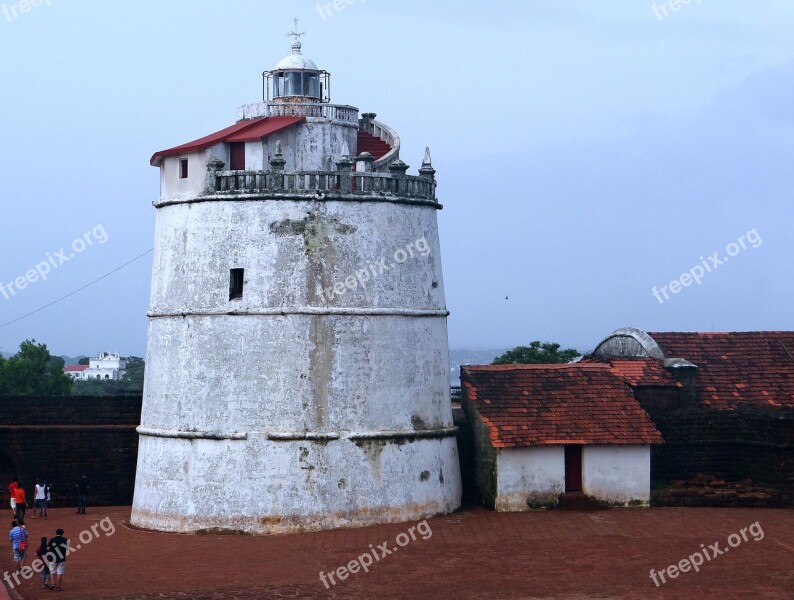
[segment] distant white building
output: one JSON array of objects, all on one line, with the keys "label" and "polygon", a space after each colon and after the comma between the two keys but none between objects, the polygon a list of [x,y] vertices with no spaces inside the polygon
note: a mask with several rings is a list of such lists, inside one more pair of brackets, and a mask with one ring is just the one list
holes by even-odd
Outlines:
[{"label": "distant white building", "polygon": [[71,365],[64,368],[64,373],[76,380],[80,380],[84,381],[97,379],[100,380],[111,380],[120,381],[123,377],[126,371],[127,361],[117,353],[112,353],[102,352],[95,358],[90,359],[89,365]]}]

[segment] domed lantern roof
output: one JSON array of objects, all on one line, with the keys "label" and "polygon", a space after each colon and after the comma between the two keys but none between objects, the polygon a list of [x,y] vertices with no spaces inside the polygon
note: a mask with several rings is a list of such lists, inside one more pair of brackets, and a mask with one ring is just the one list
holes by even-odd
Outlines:
[{"label": "domed lantern roof", "polygon": [[274,70],[304,69],[317,70],[317,66],[314,62],[303,55],[301,51],[302,45],[299,39],[297,39],[293,42],[291,52],[286,56],[275,66]]},{"label": "domed lantern roof", "polygon": [[318,68],[314,62],[303,55],[301,51],[302,45],[299,38],[305,33],[297,31],[297,19],[295,19],[295,30],[287,35],[295,38],[291,47],[291,52],[280,61],[272,71],[264,71],[263,76],[263,100],[267,102],[285,103],[330,102],[330,74]]}]

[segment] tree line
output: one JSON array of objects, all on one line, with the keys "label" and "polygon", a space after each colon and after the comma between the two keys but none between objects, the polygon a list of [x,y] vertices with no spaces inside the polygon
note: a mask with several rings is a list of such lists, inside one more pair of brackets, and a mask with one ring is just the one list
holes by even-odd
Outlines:
[{"label": "tree line", "polygon": [[7,359],[0,355],[0,396],[66,396],[70,395],[107,396],[140,393],[143,387],[144,371],[145,367],[143,359],[136,357],[127,358],[127,370],[121,381],[103,380],[77,381],[63,372],[65,364],[61,357],[51,355],[46,345],[32,340],[26,340],[20,344],[19,352]]}]

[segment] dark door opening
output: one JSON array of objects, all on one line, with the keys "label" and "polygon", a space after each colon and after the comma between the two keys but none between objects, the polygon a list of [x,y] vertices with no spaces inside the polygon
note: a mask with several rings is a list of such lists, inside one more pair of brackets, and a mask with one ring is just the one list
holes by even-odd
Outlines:
[{"label": "dark door opening", "polygon": [[582,489],[582,446],[576,445],[565,445],[565,492],[580,492]]},{"label": "dark door opening", "polygon": [[0,452],[0,492],[0,496],[5,501],[3,506],[8,507],[8,501],[5,499],[8,486],[12,481],[16,481],[17,475],[16,469],[10,457]]},{"label": "dark door opening", "polygon": [[230,170],[245,170],[245,142],[234,142],[230,144]]}]

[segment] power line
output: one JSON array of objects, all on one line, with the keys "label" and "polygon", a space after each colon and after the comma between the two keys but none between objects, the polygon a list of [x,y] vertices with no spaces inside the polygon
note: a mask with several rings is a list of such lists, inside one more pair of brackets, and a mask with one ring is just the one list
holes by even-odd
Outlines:
[{"label": "power line", "polygon": [[9,322],[0,325],[0,329],[4,328],[54,305],[90,287],[99,282],[152,252],[155,248],[152,248],[102,276],[91,282],[45,305],[15,319]]}]

